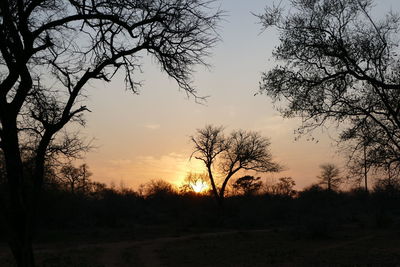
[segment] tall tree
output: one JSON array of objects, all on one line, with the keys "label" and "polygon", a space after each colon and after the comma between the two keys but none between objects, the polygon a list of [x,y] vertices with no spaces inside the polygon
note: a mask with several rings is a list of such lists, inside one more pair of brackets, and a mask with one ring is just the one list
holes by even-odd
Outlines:
[{"label": "tall tree", "polygon": [[[232,132],[229,136],[225,137],[223,133],[223,127],[216,127],[208,124],[204,129],[198,129],[196,135],[191,137],[194,146],[194,150],[192,156],[203,162],[207,170],[213,193],[220,206],[223,205],[225,191],[229,181],[237,172],[241,170],[263,172],[276,172],[281,169],[280,165],[272,161],[272,156],[269,149],[270,143],[269,139],[263,137],[257,132],[238,130]],[[218,188],[215,173],[217,171],[223,176],[222,183]]]},{"label": "tall tree", "polygon": [[[95,80],[110,81],[117,72],[124,72],[126,87],[136,93],[139,85],[134,76],[134,71],[140,68],[139,55],[146,52],[155,58],[164,72],[171,77],[189,94],[196,94],[191,82],[192,67],[197,64],[205,64],[204,58],[219,37],[215,33],[215,28],[220,16],[219,10],[212,10],[214,0],[113,0],[103,1],[63,0],[1,0],[0,5],[0,143],[4,155],[7,178],[7,190],[4,203],[8,224],[9,244],[18,266],[35,266],[31,247],[32,237],[32,224],[36,202],[43,180],[44,164],[50,146],[59,140],[60,132],[70,122],[84,123],[82,115],[88,108],[81,104],[84,99],[84,89],[89,82]],[[22,166],[21,151],[23,144],[29,144],[34,160],[34,169],[31,178],[24,175]]]},{"label": "tall tree", "polygon": [[383,168],[387,161],[397,166],[400,162],[400,63],[398,51],[399,41],[400,17],[391,11],[381,20],[374,19],[372,14],[373,0],[313,0],[292,0],[290,12],[279,6],[267,8],[260,18],[265,27],[273,26],[278,30],[281,40],[273,54],[279,64],[263,75],[260,91],[268,94],[275,101],[285,100],[285,106],[282,110],[284,117],[301,116],[303,120],[302,131],[313,129],[328,122],[340,124],[342,131],[341,140],[349,141],[355,150],[363,154],[364,144],[368,139],[368,158],[373,159],[369,163],[378,168]]},{"label": "tall tree", "polygon": [[338,188],[343,181],[343,180],[340,176],[340,170],[335,164],[327,163],[325,164],[321,164],[320,166],[321,170],[321,174],[316,177],[320,180],[319,184],[324,185],[328,191],[332,191],[338,189]]}]

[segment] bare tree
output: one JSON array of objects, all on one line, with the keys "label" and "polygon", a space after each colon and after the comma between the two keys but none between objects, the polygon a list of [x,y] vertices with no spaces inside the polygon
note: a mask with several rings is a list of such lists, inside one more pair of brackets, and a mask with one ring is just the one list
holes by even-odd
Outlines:
[{"label": "bare tree", "polygon": [[75,193],[79,191],[83,192],[88,191],[89,191],[90,185],[90,177],[92,174],[89,170],[87,164],[83,164],[78,167],[76,167],[71,164],[68,164],[61,167],[59,178],[62,183],[65,184],[71,193]]},{"label": "bare tree", "polygon": [[[213,0],[110,0],[106,1],[60,0],[1,0],[0,6],[0,147],[4,154],[7,177],[7,192],[5,196],[6,217],[8,222],[9,244],[18,266],[35,266],[31,247],[32,237],[32,223],[34,219],[36,200],[43,182],[44,164],[50,147],[59,140],[60,132],[68,123],[84,124],[83,113],[89,109],[82,103],[85,99],[85,86],[92,80],[110,81],[117,72],[124,72],[126,87],[136,94],[139,84],[134,75],[134,71],[140,68],[139,56],[146,52],[155,58],[165,73],[172,78],[189,94],[197,95],[191,83],[191,75],[194,64],[205,64],[204,58],[218,38],[214,30],[221,15],[217,9],[213,10]],[[25,177],[21,155],[22,144],[29,144],[34,158],[34,169],[32,178]]]},{"label": "bare tree", "polygon": [[328,191],[332,191],[338,189],[338,188],[343,181],[342,177],[340,177],[340,170],[335,164],[327,163],[325,164],[321,164],[320,166],[321,170],[321,174],[316,177],[320,180],[319,184],[325,186]]},{"label": "bare tree", "polygon": [[274,58],[280,63],[271,70],[263,74],[260,91],[267,93],[275,102],[285,98],[286,107],[281,110],[286,117],[301,116],[304,121],[299,133],[311,130],[324,124],[333,122],[341,125],[342,131],[341,140],[349,142],[353,149],[363,155],[365,141],[368,140],[367,163],[381,169],[388,160],[396,166],[400,161],[400,63],[398,50],[399,42],[400,17],[391,11],[381,20],[374,20],[371,15],[373,0],[340,0],[336,1],[324,0],[309,1],[305,0],[290,1],[292,7],[287,14],[282,6],[268,8],[260,18],[265,27],[273,26],[279,31],[281,41],[274,52]]},{"label": "bare tree", "polygon": [[[214,196],[221,207],[223,204],[224,196],[227,184],[234,174],[241,170],[263,172],[276,172],[280,170],[280,166],[272,161],[272,156],[269,150],[270,143],[268,139],[255,132],[239,130],[232,132],[227,138],[223,134],[223,127],[215,127],[208,124],[205,128],[197,130],[197,135],[190,137],[194,145],[194,150],[192,154],[195,158],[203,162],[207,170]],[[221,186],[218,188],[216,184],[216,177],[215,172],[217,169],[223,177]]]}]

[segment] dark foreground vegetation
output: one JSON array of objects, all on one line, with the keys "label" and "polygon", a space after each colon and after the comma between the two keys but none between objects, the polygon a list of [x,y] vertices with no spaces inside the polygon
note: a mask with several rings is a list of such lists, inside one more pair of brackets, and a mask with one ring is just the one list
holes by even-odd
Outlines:
[{"label": "dark foreground vegetation", "polygon": [[[157,254],[166,266],[221,266],[224,260],[234,266],[259,266],[289,264],[324,266],[328,263],[334,265],[369,265],[394,266],[400,259],[400,252],[395,249],[400,244],[400,191],[394,187],[378,188],[369,194],[360,189],[347,192],[339,192],[326,190],[318,186],[313,186],[295,194],[265,193],[227,196],[223,210],[217,204],[212,195],[189,192],[177,192],[166,184],[152,182],[145,190],[137,192],[124,188],[109,188],[96,184],[86,191],[72,191],[54,185],[45,189],[42,195],[43,208],[38,211],[36,230],[41,233],[35,239],[36,246],[50,248],[65,245],[97,244],[126,241],[157,240],[161,238],[191,237],[183,240],[166,239],[159,247]],[[47,252],[46,261],[40,264],[43,253],[38,254],[39,266],[95,266],[96,256],[104,253],[104,248],[91,247],[79,250],[74,250],[66,255]],[[118,251],[127,262],[140,261],[140,244]],[[215,231],[215,236],[203,235]],[[252,257],[251,261],[247,263],[246,257]],[[231,260],[226,253],[232,253]]]}]

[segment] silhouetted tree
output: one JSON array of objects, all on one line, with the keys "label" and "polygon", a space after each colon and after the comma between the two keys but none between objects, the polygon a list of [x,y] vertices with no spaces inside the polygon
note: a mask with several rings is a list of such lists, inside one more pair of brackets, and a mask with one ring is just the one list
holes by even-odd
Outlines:
[{"label": "silhouetted tree", "polygon": [[[207,169],[210,182],[212,186],[213,193],[219,204],[222,206],[226,187],[230,179],[235,174],[240,170],[263,172],[276,172],[280,170],[280,166],[272,161],[272,156],[269,150],[270,143],[268,139],[255,132],[239,130],[232,132],[227,138],[223,134],[223,127],[215,127],[208,124],[205,128],[197,130],[197,134],[191,137],[194,147],[194,151],[192,154],[195,158],[202,161]],[[214,165],[217,165],[219,171],[223,177],[222,184],[218,189],[215,182]]]},{"label": "silhouetted tree", "polygon": [[260,181],[261,177],[256,177],[247,175],[242,177],[238,178],[232,186],[235,190],[239,191],[242,194],[246,196],[252,195],[258,192],[260,189],[262,185],[262,181]]},{"label": "silhouetted tree", "polygon": [[325,186],[328,191],[336,190],[340,185],[343,181],[343,180],[340,176],[340,172],[339,168],[335,165],[330,163],[325,163],[327,164],[321,164],[320,166],[321,170],[321,174],[316,177],[320,180],[319,184]]},{"label": "silhouetted tree", "polygon": [[90,177],[92,174],[89,170],[87,165],[85,164],[80,165],[79,167],[75,167],[71,164],[68,164],[61,167],[60,174],[59,178],[63,184],[65,184],[71,193],[75,193],[79,191],[82,192],[88,192],[91,181],[90,182]]},{"label": "silhouetted tree", "polygon": [[[110,81],[117,71],[124,71],[126,87],[136,93],[139,83],[134,79],[133,72],[140,68],[139,54],[146,52],[154,57],[164,71],[171,77],[189,94],[196,94],[191,82],[192,67],[196,64],[204,64],[204,56],[208,55],[208,50],[216,41],[215,26],[220,16],[219,10],[209,13],[214,1],[202,0],[161,0],[147,1],[125,0],[91,1],[1,0],[0,5],[0,144],[4,155],[7,174],[7,191],[5,198],[6,216],[8,223],[9,243],[18,266],[35,266],[31,246],[34,209],[43,181],[44,163],[52,145],[59,141],[60,131],[70,122],[85,124],[81,114],[89,109],[80,103],[85,99],[83,91],[88,82],[95,80]],[[24,143],[30,145],[34,161],[34,169],[31,178],[25,177],[22,166],[21,147]]]},{"label": "silhouetted tree", "polygon": [[285,100],[286,108],[282,109],[283,116],[290,117],[299,115],[304,119],[300,133],[330,122],[336,122],[346,126],[341,135],[341,140],[350,142],[354,148],[362,154],[367,137],[369,163],[380,168],[388,160],[396,164],[400,164],[400,127],[399,110],[400,94],[399,55],[398,51],[399,41],[400,18],[397,13],[389,12],[381,21],[373,20],[372,15],[373,0],[318,0],[314,1],[304,0],[291,1],[292,7],[287,14],[281,6],[267,8],[265,13],[259,16],[265,27],[273,26],[278,30],[281,40],[273,54],[279,64],[263,75],[260,91],[265,92],[275,101]]}]

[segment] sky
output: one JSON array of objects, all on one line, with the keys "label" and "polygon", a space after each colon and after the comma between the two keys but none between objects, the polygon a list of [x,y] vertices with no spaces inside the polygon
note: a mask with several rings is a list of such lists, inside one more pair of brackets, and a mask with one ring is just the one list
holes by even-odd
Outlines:
[{"label": "sky", "polygon": [[[257,95],[261,74],[273,67],[272,50],[278,43],[277,33],[273,30],[262,31],[261,26],[254,14],[262,13],[266,5],[273,2],[265,0],[221,0],[221,9],[225,11],[225,16],[220,25],[219,32],[221,40],[212,50],[212,56],[206,59],[212,68],[198,67],[194,75],[194,84],[200,96],[209,96],[205,104],[196,103],[195,99],[186,95],[160,68],[150,56],[142,55],[142,73],[135,73],[136,79],[143,82],[139,96],[125,90],[123,77],[118,75],[109,83],[92,83],[88,91],[89,99],[88,106],[91,111],[86,117],[88,125],[81,131],[87,139],[94,139],[93,144],[97,147],[85,155],[85,160],[93,173],[92,179],[101,182],[119,184],[134,188],[153,179],[163,179],[177,185],[181,183],[188,172],[202,172],[204,169],[200,162],[190,158],[193,148],[189,137],[195,134],[196,130],[208,124],[224,126],[226,133],[236,129],[257,131],[271,140],[271,151],[274,159],[285,167],[283,172],[272,174],[257,174],[266,179],[275,179],[285,176],[290,176],[295,180],[297,188],[302,188],[316,182],[320,164],[332,162],[344,167],[344,155],[339,153],[335,140],[335,128],[319,129],[312,134],[315,139],[303,135],[298,141],[294,132],[300,125],[299,119],[283,119],[266,95]],[[376,1],[378,15],[391,7],[395,10],[400,10],[400,4],[394,0]]]}]

